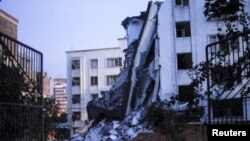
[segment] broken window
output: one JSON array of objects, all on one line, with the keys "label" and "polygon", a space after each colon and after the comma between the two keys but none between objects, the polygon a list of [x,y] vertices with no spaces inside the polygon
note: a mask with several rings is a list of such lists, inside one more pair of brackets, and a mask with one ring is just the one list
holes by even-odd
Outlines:
[{"label": "broken window", "polygon": [[91,86],[99,85],[98,84],[98,77],[96,76],[92,76],[91,79]]},{"label": "broken window", "polygon": [[96,59],[91,59],[90,61],[90,65],[91,69],[95,69],[98,68],[98,60]]},{"label": "broken window", "polygon": [[96,94],[91,94],[91,99],[93,100],[97,100],[98,98],[98,93],[94,93]]},{"label": "broken window", "polygon": [[75,121],[82,119],[81,118],[81,113],[79,112],[73,112],[72,116],[72,120]]},{"label": "broken window", "polygon": [[188,6],[189,4],[189,0],[175,0],[176,5],[179,6]]},{"label": "broken window", "polygon": [[73,77],[72,80],[72,86],[80,86],[80,77]]},{"label": "broken window", "polygon": [[192,67],[192,53],[183,53],[181,54],[177,54],[177,58],[178,68],[179,70],[184,69],[191,69]]},{"label": "broken window", "polygon": [[72,99],[72,103],[75,104],[79,104],[80,102],[80,95],[73,95]]},{"label": "broken window", "polygon": [[122,66],[122,58],[108,58],[107,61],[107,67],[111,68],[112,67],[117,67]]},{"label": "broken window", "polygon": [[189,21],[185,22],[177,22],[176,25],[176,36],[179,37],[190,37],[191,36],[190,23]]},{"label": "broken window", "polygon": [[243,104],[242,99],[232,99],[228,100],[212,101],[213,111],[212,109],[213,113],[213,116],[216,117],[226,117],[239,116],[243,116]]},{"label": "broken window", "polygon": [[191,85],[182,85],[178,87],[179,89],[179,101],[182,102],[186,102],[190,101],[191,98],[192,100],[193,94],[193,89]]},{"label": "broken window", "polygon": [[72,60],[72,70],[80,69],[80,60]]},{"label": "broken window", "polygon": [[118,76],[114,75],[108,75],[107,78],[107,85],[113,85],[116,80],[116,77]]}]

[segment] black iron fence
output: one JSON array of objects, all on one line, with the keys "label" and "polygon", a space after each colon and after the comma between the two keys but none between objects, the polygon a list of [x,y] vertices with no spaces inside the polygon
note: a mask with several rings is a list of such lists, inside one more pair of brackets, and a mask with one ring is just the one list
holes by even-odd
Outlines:
[{"label": "black iron fence", "polygon": [[0,140],[35,141],[39,141],[43,140],[43,103],[42,86],[43,64],[43,57],[42,53],[4,34],[0,33]]},{"label": "black iron fence", "polygon": [[219,41],[208,45],[206,48],[206,61],[208,66],[207,69],[208,74],[207,77],[208,106],[208,122],[211,124],[248,124],[250,119],[250,55],[250,31],[242,33],[238,33],[232,36],[223,38],[218,40]]}]

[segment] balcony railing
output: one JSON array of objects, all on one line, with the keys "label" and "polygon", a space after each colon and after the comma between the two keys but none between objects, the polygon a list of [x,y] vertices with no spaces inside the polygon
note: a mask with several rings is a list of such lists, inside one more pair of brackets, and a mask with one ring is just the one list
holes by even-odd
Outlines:
[{"label": "balcony railing", "polygon": [[226,38],[217,42],[210,44],[206,48],[206,61],[208,66],[207,69],[208,74],[207,77],[208,106],[208,122],[211,124],[244,124],[249,123],[250,117],[249,109],[250,99],[249,93],[248,91],[250,87],[250,64],[249,60],[250,54],[250,31],[247,32],[236,34],[230,38]]},{"label": "balcony railing", "polygon": [[43,57],[42,53],[4,34],[0,33],[0,140],[4,140],[37,141],[43,141],[43,105],[42,84],[43,62]]}]

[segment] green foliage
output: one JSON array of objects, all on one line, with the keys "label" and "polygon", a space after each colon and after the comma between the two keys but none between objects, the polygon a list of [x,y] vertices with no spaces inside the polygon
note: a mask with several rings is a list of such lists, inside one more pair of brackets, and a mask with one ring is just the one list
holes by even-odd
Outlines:
[{"label": "green foliage", "polygon": [[56,102],[54,98],[47,98],[45,99],[44,100],[44,108],[46,109],[44,113],[44,121],[45,137],[49,138],[48,137],[49,134],[54,136],[57,139],[67,139],[69,136],[69,129],[63,128],[57,128],[57,125],[60,123],[66,123],[67,121],[67,115],[66,113],[62,113],[61,115],[58,114],[59,108],[59,106]]},{"label": "green foliage", "polygon": [[182,140],[180,135],[179,137],[178,135],[183,131],[185,124],[185,120],[181,119],[176,113],[176,111],[175,111],[165,107],[167,106],[163,103],[154,103],[149,109],[147,117],[148,122],[159,130],[162,134],[167,136],[170,140]]},{"label": "green foliage", "polygon": [[[218,32],[217,37],[219,42],[220,50],[209,60],[198,63],[193,68],[189,70],[189,75],[192,80],[191,85],[193,88],[193,92],[190,96],[188,100],[188,104],[189,110],[196,108],[199,104],[199,102],[207,97],[207,92],[203,90],[205,82],[208,76],[212,74],[215,84],[223,85],[224,91],[232,89],[235,87],[235,82],[239,79],[243,79],[236,75],[240,73],[250,65],[250,46],[249,40],[250,18],[247,12],[245,12],[245,0],[206,0],[204,14],[207,18],[207,20],[213,20],[223,24],[218,24]],[[239,37],[242,37],[244,44],[246,44],[247,48],[244,53],[246,53],[241,57],[239,57],[238,61],[228,65],[224,58],[226,57],[237,48],[239,48],[239,45],[234,46],[234,43],[238,41]],[[172,96],[170,100],[167,104],[170,106],[175,104],[179,99],[178,95],[176,96]],[[247,91],[242,91],[241,95],[246,95],[250,90],[245,90]],[[212,60],[217,58],[217,63],[213,65]],[[245,77],[250,77],[249,70]],[[226,71],[224,66],[228,66]],[[242,68],[238,70],[238,68]]]},{"label": "green foliage", "polygon": [[37,97],[35,92],[36,88],[35,87],[31,85],[29,81],[26,81],[26,79],[23,73],[19,73],[21,72],[18,68],[14,67],[12,67],[5,65],[2,61],[0,64],[0,91],[1,89],[0,98],[0,102],[16,103],[23,104],[36,104],[39,102],[39,98]]}]

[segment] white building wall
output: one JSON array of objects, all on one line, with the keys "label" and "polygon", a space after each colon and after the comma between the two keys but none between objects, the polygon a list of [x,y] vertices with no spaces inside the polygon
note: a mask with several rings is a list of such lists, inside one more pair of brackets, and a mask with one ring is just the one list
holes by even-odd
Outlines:
[{"label": "white building wall", "polygon": [[127,38],[128,41],[127,42],[129,46],[131,43],[137,39],[138,39],[139,35],[143,25],[143,20],[137,19],[133,19],[129,25],[127,31],[127,36],[128,40]]},{"label": "white building wall", "polygon": [[[106,91],[110,89],[112,85],[107,85],[107,75],[115,75],[119,74],[121,67],[116,67],[108,68],[107,65],[107,59],[110,58],[122,58],[122,60],[124,60],[124,56],[123,51],[127,46],[127,42],[126,38],[119,38],[119,45],[120,47],[100,49],[85,50],[79,51],[68,51],[67,54],[67,70],[68,98],[68,108],[69,106],[68,117],[69,121],[72,122],[72,116],[73,112],[81,112],[81,121],[85,121],[88,120],[87,109],[86,110],[87,103],[91,100],[91,94],[98,94],[98,97],[101,97],[100,91]],[[71,65],[72,67],[72,60],[80,60],[80,70],[72,70]],[[80,99],[80,104],[72,104],[72,95],[74,95],[75,94],[80,94],[81,100]],[[72,86],[72,77],[74,77],[75,76],[79,76],[80,78],[80,86]],[[94,68],[94,69],[90,67],[90,62],[93,58],[98,60],[98,68]],[[91,86],[91,76],[97,76],[98,78],[98,85],[94,86]],[[73,134],[72,130],[71,132],[71,136]]]},{"label": "white building wall", "polygon": [[159,26],[158,27],[158,34],[160,38],[159,41],[159,64],[161,65],[160,78],[161,86],[160,93],[160,97],[162,100],[165,99],[169,99],[169,97],[175,94],[176,94],[177,79],[175,69],[176,71],[176,57],[175,53],[176,51],[174,45],[175,47],[174,37],[175,39],[175,33],[174,31],[175,23],[173,19],[174,14],[173,9],[173,1],[170,0],[162,4],[158,15]]}]

